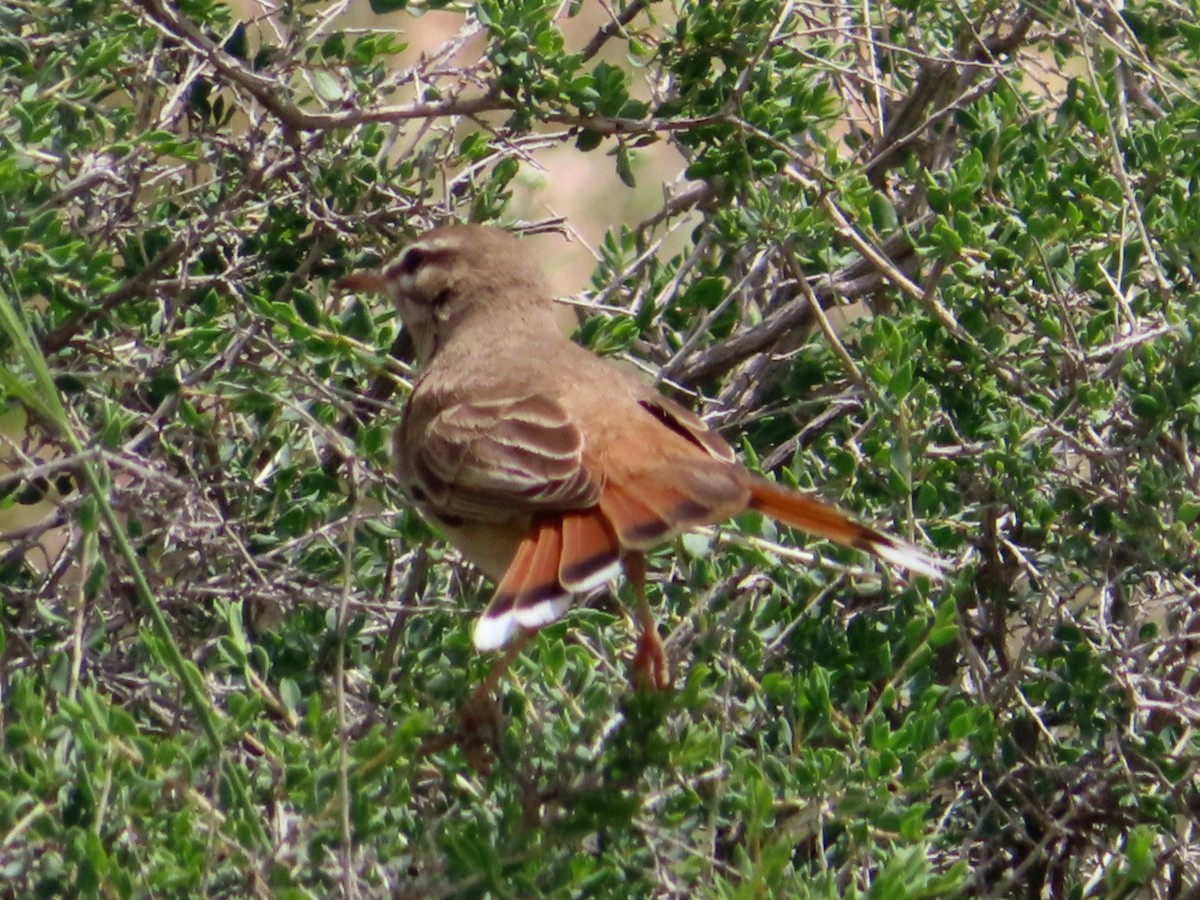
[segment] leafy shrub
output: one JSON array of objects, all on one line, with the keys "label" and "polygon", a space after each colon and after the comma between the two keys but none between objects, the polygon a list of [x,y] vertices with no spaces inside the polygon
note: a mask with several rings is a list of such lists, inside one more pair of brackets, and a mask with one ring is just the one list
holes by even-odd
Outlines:
[{"label": "leafy shrub", "polygon": [[[0,769],[0,869],[12,894],[760,896],[1174,895],[1196,882],[1195,682],[1199,405],[1200,104],[1200,30],[1171,3],[802,6],[770,0],[611,4],[374,2],[352,22],[343,3],[287,3],[267,11],[200,0],[8,4],[0,13],[0,583],[4,759]],[[646,359],[742,444],[745,459],[934,548],[952,565],[946,584],[900,580],[828,547],[812,556],[756,515],[687,539],[652,559],[678,690],[659,697],[631,692],[622,661],[632,641],[616,604],[602,597],[541,634],[503,683],[497,717],[464,730],[460,709],[491,663],[469,647],[469,622],[489,590],[408,508],[389,471],[390,435],[411,376],[405,339],[391,310],[330,289],[336,277],[388,257],[406,239],[448,218],[552,229],[578,224],[534,212],[518,222],[528,164],[564,151],[649,196],[654,210],[634,222],[609,209],[579,338],[598,351]],[[441,7],[457,32],[415,51]]]}]

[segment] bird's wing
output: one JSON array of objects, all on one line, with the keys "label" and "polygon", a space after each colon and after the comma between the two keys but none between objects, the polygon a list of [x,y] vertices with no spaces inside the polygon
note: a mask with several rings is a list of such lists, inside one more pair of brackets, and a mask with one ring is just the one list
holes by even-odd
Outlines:
[{"label": "bird's wing", "polygon": [[750,497],[741,477],[743,471],[728,443],[706,425],[698,416],[646,385],[639,385],[635,395],[636,404],[622,419],[620,431],[610,432],[604,447],[595,449],[600,461],[602,490],[599,507],[625,547],[643,551],[694,527],[726,519],[744,509]]},{"label": "bird's wing", "polygon": [[683,438],[713,459],[721,462],[732,463],[736,461],[736,456],[731,446],[696,414],[646,385],[638,399],[638,405],[661,425]]},{"label": "bird's wing", "polygon": [[535,629],[557,618],[567,606],[571,595],[602,584],[617,572],[621,549],[616,533],[598,506],[603,487],[585,462],[584,437],[559,402],[538,393],[518,397],[467,401],[445,407],[426,422],[407,463],[414,493],[439,517],[499,521],[527,516],[530,521],[489,605],[476,624],[473,641],[482,650],[503,646],[518,628]]},{"label": "bird's wing", "polygon": [[520,396],[466,401],[447,406],[426,423],[411,456],[411,476],[430,506],[440,514],[471,519],[503,519],[524,514],[595,506],[601,490],[583,465],[583,437],[559,402],[538,393]]}]

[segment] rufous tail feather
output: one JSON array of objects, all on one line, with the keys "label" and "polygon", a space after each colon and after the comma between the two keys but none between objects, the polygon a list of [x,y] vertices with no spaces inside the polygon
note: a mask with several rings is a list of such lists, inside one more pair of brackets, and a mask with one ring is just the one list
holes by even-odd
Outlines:
[{"label": "rufous tail feather", "polygon": [[844,546],[862,549],[896,565],[940,580],[943,576],[935,560],[906,542],[853,521],[832,506],[797,492],[767,481],[751,477],[746,480],[751,495],[748,506],[778,521],[818,537],[827,539]]},{"label": "rufous tail feather", "polygon": [[607,526],[598,508],[583,511],[537,517],[519,547],[487,607],[476,622],[472,639],[479,650],[492,650],[504,646],[519,628],[530,631],[540,628],[559,618],[569,605],[571,595],[601,584],[617,572],[620,549],[615,533]]}]

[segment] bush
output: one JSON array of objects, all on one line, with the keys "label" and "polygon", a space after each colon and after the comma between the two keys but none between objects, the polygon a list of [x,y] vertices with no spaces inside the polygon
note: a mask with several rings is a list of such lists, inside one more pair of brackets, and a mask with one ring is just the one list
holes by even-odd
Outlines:
[{"label": "bush", "polygon": [[[577,4],[376,0],[350,19],[341,3],[18,2],[0,9],[0,559],[4,764],[0,766],[0,868],[12,894],[788,896],[1173,896],[1197,882],[1193,631],[1197,630],[1200,254],[1200,29],[1170,3],[823,6],[770,2]],[[531,168],[557,153],[590,174],[554,189],[585,197],[611,173],[627,186],[609,195],[579,339],[600,352],[644,360],[740,445],[746,460],[930,547],[951,563],[947,583],[899,579],[834,548],[797,551],[795,538],[753,515],[655,554],[652,598],[667,629],[677,691],[647,697],[628,688],[624,663],[633,639],[617,605],[602,597],[542,632],[503,682],[496,717],[464,732],[461,708],[492,662],[470,648],[470,623],[490,589],[410,511],[390,472],[390,436],[411,380],[408,346],[391,309],[330,288],[336,277],[390,257],[405,240],[444,220],[498,222],[530,232],[593,227],[530,199]]]}]

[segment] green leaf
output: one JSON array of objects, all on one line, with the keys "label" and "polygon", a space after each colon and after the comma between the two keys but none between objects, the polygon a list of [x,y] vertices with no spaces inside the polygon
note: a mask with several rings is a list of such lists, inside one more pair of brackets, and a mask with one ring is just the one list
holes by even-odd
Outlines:
[{"label": "green leaf", "polygon": [[99,519],[97,503],[94,497],[89,495],[83,499],[78,508],[78,521],[81,529],[85,532],[94,532],[98,529],[99,523]]},{"label": "green leaf", "polygon": [[616,153],[616,170],[623,183],[630,188],[636,187],[636,180],[632,168],[631,154],[628,148],[624,143],[619,143]]},{"label": "green leaf", "polygon": [[897,227],[898,221],[895,209],[890,199],[884,194],[880,192],[873,192],[870,198],[869,209],[873,225],[877,232],[885,234],[891,233]]},{"label": "green leaf", "polygon": [[318,69],[312,73],[314,90],[319,98],[329,103],[337,103],[346,97],[345,92],[339,81],[326,71]]},{"label": "green leaf", "polygon": [[310,326],[318,326],[322,321],[323,316],[314,296],[305,292],[295,291],[292,298],[295,310],[303,321]]},{"label": "green leaf", "polygon": [[1146,826],[1138,826],[1131,831],[1126,839],[1124,851],[1128,864],[1128,871],[1130,879],[1136,883],[1145,883],[1158,868],[1153,849],[1156,837],[1154,831]]},{"label": "green leaf", "polygon": [[575,144],[576,148],[582,152],[587,152],[595,149],[602,143],[604,135],[598,131],[582,128],[577,133]]},{"label": "green leaf", "polygon": [[238,59],[247,60],[249,53],[249,45],[247,31],[244,23],[239,22],[230,36],[224,43],[223,48],[226,52]]},{"label": "green leaf", "polygon": [[1134,398],[1131,404],[1132,411],[1141,418],[1148,419],[1156,419],[1163,415],[1164,409],[1158,397],[1149,393],[1139,393]]},{"label": "green leaf", "polygon": [[893,373],[888,383],[888,389],[891,394],[898,399],[902,399],[908,395],[912,387],[913,379],[913,368],[911,358],[903,362]]}]

